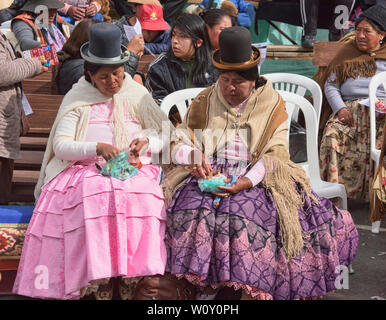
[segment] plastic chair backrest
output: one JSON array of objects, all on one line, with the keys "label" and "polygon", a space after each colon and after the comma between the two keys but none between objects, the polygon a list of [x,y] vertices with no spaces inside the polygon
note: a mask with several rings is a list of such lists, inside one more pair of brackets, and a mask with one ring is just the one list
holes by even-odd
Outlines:
[{"label": "plastic chair backrest", "polygon": [[[307,77],[301,75],[288,73],[271,73],[267,74],[263,74],[262,76],[268,79],[273,85],[274,89],[278,90],[291,92],[299,95],[304,97],[307,91],[311,92],[313,99],[313,106],[316,112],[317,118],[317,125],[319,124],[322,102],[322,92],[320,87],[318,83],[311,79]],[[297,109],[293,114],[293,119],[297,122],[298,113]]]},{"label": "plastic chair backrest", "polygon": [[181,118],[183,120],[186,113],[188,107],[192,101],[199,93],[206,88],[199,87],[197,88],[191,88],[179,90],[172,93],[166,96],[162,101],[160,107],[163,112],[169,117],[169,112],[171,108],[175,105],[177,108]]},{"label": "plastic chair backrest", "polygon": [[376,149],[376,119],[375,104],[377,101],[376,93],[379,86],[382,85],[385,92],[386,92],[386,71],[379,73],[372,77],[369,86],[369,91],[370,113],[370,149],[371,157],[376,163],[378,165],[380,154],[380,149]]},{"label": "plastic chair backrest", "polygon": [[[320,180],[319,158],[318,154],[317,145],[317,136],[318,132],[317,119],[317,115],[315,110],[311,103],[306,99],[298,94],[286,91],[278,90],[279,94],[282,96],[284,101],[286,105],[286,109],[290,119],[293,111],[295,109],[294,106],[299,108],[303,112],[305,120],[306,128],[306,146],[308,169],[307,168],[308,174],[310,179],[316,179]],[[288,125],[288,130],[290,130],[290,125]]]}]

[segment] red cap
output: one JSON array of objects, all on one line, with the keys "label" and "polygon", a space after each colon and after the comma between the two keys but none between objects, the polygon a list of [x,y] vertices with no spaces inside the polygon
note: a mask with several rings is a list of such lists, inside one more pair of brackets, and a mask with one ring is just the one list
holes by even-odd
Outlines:
[{"label": "red cap", "polygon": [[161,31],[170,29],[169,28],[163,17],[163,10],[162,6],[157,5],[153,4],[145,4],[140,6],[138,14],[138,18],[142,29],[147,30]]}]

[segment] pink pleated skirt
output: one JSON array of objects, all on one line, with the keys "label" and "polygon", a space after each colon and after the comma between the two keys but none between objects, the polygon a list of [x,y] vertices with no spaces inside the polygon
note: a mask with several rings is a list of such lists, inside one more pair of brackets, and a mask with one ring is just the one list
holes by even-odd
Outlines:
[{"label": "pink pleated skirt", "polygon": [[33,214],[26,235],[19,267],[13,290],[15,294],[39,298],[72,299],[79,299],[81,290],[96,280],[120,276],[126,278],[165,273],[166,251],[164,243],[166,216],[162,191],[157,181],[161,168],[156,165],[144,165],[137,175],[124,181],[100,175],[93,163],[74,164],[65,170],[44,187]]}]

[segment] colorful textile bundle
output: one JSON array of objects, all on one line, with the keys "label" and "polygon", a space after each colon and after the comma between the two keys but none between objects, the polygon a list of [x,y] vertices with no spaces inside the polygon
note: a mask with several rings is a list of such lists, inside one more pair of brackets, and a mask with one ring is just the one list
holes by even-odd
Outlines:
[{"label": "colorful textile bundle", "polygon": [[[208,179],[202,179],[198,180],[198,185],[201,191],[204,192],[212,192],[225,193],[225,191],[217,188],[217,186],[229,186],[233,185],[236,181],[237,179],[235,175],[232,175],[232,179],[230,183],[225,182],[228,178],[222,174],[219,173],[214,176]],[[214,208],[218,208],[221,198],[222,197],[216,196],[213,203]]]},{"label": "colorful textile bundle", "polygon": [[136,167],[129,163],[129,156],[127,152],[121,152],[115,158],[111,159],[101,168],[97,166],[103,176],[109,176],[123,181],[127,179],[136,175],[141,166],[141,164],[137,167]]}]

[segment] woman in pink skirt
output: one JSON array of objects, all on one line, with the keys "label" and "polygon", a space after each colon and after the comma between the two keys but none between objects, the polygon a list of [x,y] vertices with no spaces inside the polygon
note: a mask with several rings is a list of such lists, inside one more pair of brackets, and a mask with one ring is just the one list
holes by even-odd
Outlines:
[{"label": "woman in pink skirt", "polygon": [[[134,81],[124,70],[123,64],[129,57],[120,43],[121,32],[113,24],[101,23],[91,27],[90,41],[81,48],[82,56],[85,60],[85,74],[64,98],[51,131],[43,161],[39,180],[35,190],[37,202],[27,233],[17,276],[13,290],[16,294],[38,298],[77,299],[94,292],[97,299],[112,299],[113,283],[119,283],[120,298],[131,299],[132,289],[141,277],[164,273],[166,258],[164,240],[166,216],[162,191],[158,183],[161,170],[159,165],[152,164],[152,154],[159,154],[162,149],[161,128],[168,129],[168,134],[172,134],[172,126],[145,88]],[[98,168],[121,152],[129,149],[143,165],[136,175],[124,180],[101,175]]]}]

